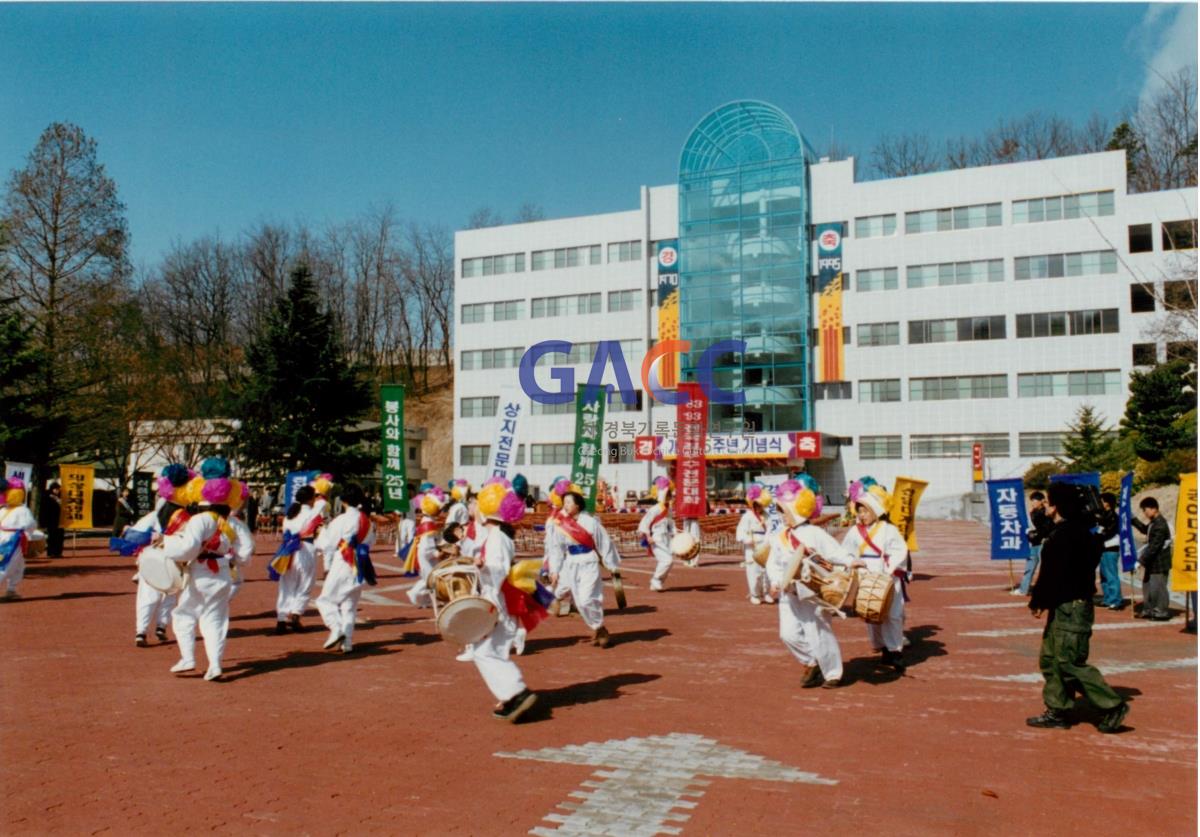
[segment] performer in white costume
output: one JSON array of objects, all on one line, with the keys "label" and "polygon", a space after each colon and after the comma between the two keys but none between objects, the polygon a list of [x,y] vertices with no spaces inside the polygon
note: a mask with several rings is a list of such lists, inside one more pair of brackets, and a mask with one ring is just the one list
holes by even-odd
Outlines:
[{"label": "performer in white costume", "polygon": [[[189,521],[187,487],[194,474],[182,464],[174,463],[162,469],[157,485],[159,500],[156,510],[139,520],[132,528],[139,531],[149,531],[152,542],[161,542],[164,537],[178,532]],[[166,630],[178,598],[177,594],[166,594],[150,586],[138,573],[137,578],[135,645],[142,647],[147,646],[147,634],[152,623],[155,627],[156,638],[161,642],[168,640]]]},{"label": "performer in white costume", "polygon": [[276,603],[277,620],[275,634],[284,634],[290,630],[298,632],[303,630],[300,620],[308,606],[310,590],[315,581],[317,560],[315,542],[317,532],[324,522],[314,508],[317,495],[312,485],[305,485],[297,490],[283,522],[283,542],[270,564],[270,575],[278,584]]},{"label": "performer in white costume", "polygon": [[453,501],[446,513],[445,525],[448,527],[453,524],[457,524],[465,526],[469,523],[470,517],[467,506],[467,500],[471,493],[471,487],[469,482],[461,479],[451,481],[450,497]]},{"label": "performer in white costume", "polygon": [[180,659],[171,669],[175,674],[195,670],[195,632],[198,624],[209,662],[204,680],[217,680],[222,674],[221,662],[228,630],[231,581],[228,556],[232,552],[240,562],[248,562],[253,553],[253,540],[245,526],[230,517],[230,502],[240,501],[241,484],[229,478],[229,464],[223,459],[215,456],[202,463],[199,476],[189,482],[189,499],[200,506],[200,511],[191,517],[179,532],[164,538],[162,548],[167,558],[189,564],[184,586],[172,615],[173,629],[180,652]]},{"label": "performer in white costume", "polygon": [[854,499],[858,523],[846,533],[842,543],[844,549],[864,562],[870,572],[893,575],[893,593],[888,613],[881,624],[867,623],[867,633],[873,649],[881,652],[881,662],[902,673],[906,667],[902,658],[904,636],[906,563],[908,556],[907,543],[897,528],[887,519],[886,511],[890,505],[890,498],[883,487],[875,484]]},{"label": "performer in white costume", "polygon": [[18,589],[25,573],[25,560],[29,539],[36,529],[36,520],[25,503],[26,493],[24,481],[15,477],[9,480],[0,479],[4,503],[4,507],[0,511],[0,583],[6,586],[5,598],[11,600],[21,598]]},{"label": "performer in white costume", "polygon": [[480,594],[496,606],[499,615],[496,625],[488,635],[474,646],[473,660],[486,685],[498,702],[492,714],[498,719],[514,722],[534,705],[537,696],[527,689],[520,669],[510,657],[510,650],[516,634],[517,622],[508,612],[502,590],[503,583],[508,579],[515,553],[512,526],[524,516],[525,505],[510,488],[501,483],[494,483],[481,488],[478,500],[480,513],[486,520],[486,537],[475,563],[480,569]]},{"label": "performer in white costume", "polygon": [[650,496],[658,501],[642,517],[637,530],[643,536],[649,553],[656,561],[655,570],[650,582],[650,589],[660,593],[664,588],[664,583],[672,567],[673,557],[670,547],[671,541],[675,533],[674,522],[669,511],[674,487],[667,477],[657,477],[650,490]]},{"label": "performer in white costume", "polygon": [[584,511],[586,501],[579,492],[572,490],[565,493],[562,512],[555,517],[555,553],[550,557],[549,580],[556,598],[571,598],[586,626],[593,632],[592,644],[605,649],[610,643],[609,631],[604,627],[603,596],[603,585],[600,572],[601,563],[611,571],[620,568],[620,557],[615,545],[598,519]]},{"label": "performer in white costume", "polygon": [[768,541],[770,527],[766,510],[772,503],[771,493],[763,486],[755,482],[747,488],[746,495],[747,510],[743,512],[736,531],[736,541],[744,545],[744,563],[750,602],[756,606],[764,601],[770,604],[775,602],[769,591],[770,583],[766,577],[765,568],[754,560],[755,551]]},{"label": "performer in white costume", "polygon": [[840,648],[825,611],[819,606],[816,594],[803,584],[794,581],[786,590],[782,589],[784,575],[795,552],[800,548],[820,556],[830,563],[845,566],[863,565],[854,560],[830,534],[808,521],[821,512],[820,496],[792,479],[777,486],[774,499],[787,525],[773,540],[767,570],[772,595],[780,598],[779,608],[780,638],[788,649],[805,668],[801,684],[805,688],[822,685],[826,688],[835,688],[840,685],[843,669]]},{"label": "performer in white costume", "polygon": [[[330,501],[334,483],[333,474],[323,473],[309,483],[316,493],[310,515],[317,520],[310,519],[310,524],[314,525],[314,536],[333,516],[333,509]],[[324,572],[328,573],[334,556],[324,555],[317,546],[317,552],[320,556]],[[303,592],[307,595],[311,595],[311,583],[309,589]],[[317,542],[314,538],[314,547]],[[315,572],[313,582],[315,584]]]},{"label": "performer in white costume", "polygon": [[411,603],[423,608],[432,606],[432,599],[428,586],[429,575],[440,559],[439,548],[441,541],[440,534],[442,529],[436,517],[446,505],[447,497],[440,487],[432,487],[418,498],[418,506],[422,516],[416,530],[416,541],[410,549],[409,562],[404,566],[407,572],[413,564],[419,573],[419,580],[406,592]]},{"label": "performer in white costume", "polygon": [[361,487],[349,483],[340,495],[344,511],[325,526],[317,537],[317,546],[325,555],[334,557],[324,580],[322,591],[316,603],[322,618],[330,633],[324,645],[325,650],[339,646],[343,654],[352,651],[357,606],[363,585],[376,585],[374,569],[369,557],[369,550],[375,540],[375,533]]}]

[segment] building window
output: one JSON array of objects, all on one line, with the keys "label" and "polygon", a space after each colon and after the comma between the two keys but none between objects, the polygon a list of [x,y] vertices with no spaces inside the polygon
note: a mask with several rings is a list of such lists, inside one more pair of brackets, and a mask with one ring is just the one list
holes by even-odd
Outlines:
[{"label": "building window", "polygon": [[572,443],[552,443],[550,444],[532,444],[530,465],[572,465]]},{"label": "building window", "polygon": [[640,240],[609,243],[608,248],[608,263],[636,261],[641,260],[642,244]]},{"label": "building window", "polygon": [[608,311],[613,312],[634,310],[640,306],[640,291],[636,290],[624,290],[618,291],[608,292]]},{"label": "building window", "polygon": [[1014,275],[1017,280],[1111,274],[1117,273],[1117,262],[1115,250],[1019,257],[1014,259]]},{"label": "building window", "polygon": [[886,379],[884,380],[864,380],[859,382],[859,402],[900,402],[900,379]]},{"label": "building window", "polygon": [[487,464],[489,455],[490,445],[462,445],[460,448],[460,465],[467,466],[479,466]]},{"label": "building window", "polygon": [[857,328],[857,346],[883,346],[899,344],[899,322],[891,322],[889,323],[873,323],[859,324]]},{"label": "building window", "polygon": [[1196,280],[1173,280],[1164,282],[1163,302],[1166,307],[1181,310],[1196,310],[1196,298],[1197,284]]},{"label": "building window", "polygon": [[607,442],[607,462],[610,464],[621,464],[632,463],[636,461],[635,454],[635,445],[633,441]]},{"label": "building window", "polygon": [[519,253],[510,254],[463,259],[461,263],[461,273],[463,278],[496,275],[519,272],[525,272],[525,253]]},{"label": "building window", "polygon": [[1142,313],[1155,311],[1155,300],[1152,285],[1135,284],[1130,286],[1130,304],[1132,313]]},{"label": "building window", "polygon": [[879,268],[875,269],[856,271],[856,290],[861,291],[892,290],[898,288],[898,268]]},{"label": "building window", "polygon": [[1001,315],[994,316],[972,317],[939,320],[909,321],[909,343],[914,344],[1001,339],[1006,337],[1005,317]]},{"label": "building window", "polygon": [[485,369],[514,368],[518,367],[525,350],[519,347],[514,348],[506,348],[462,351],[460,369],[465,371]]},{"label": "building window", "polygon": [[1055,372],[1018,374],[1018,398],[1034,397],[1076,396],[1087,395],[1121,395],[1121,379],[1119,370]]},{"label": "building window", "polygon": [[602,254],[601,244],[536,251],[531,254],[532,267],[533,271],[601,264]]},{"label": "building window", "polygon": [[460,400],[460,417],[465,418],[490,417],[495,416],[498,405],[498,396],[488,396],[486,397],[465,397]]},{"label": "building window", "polygon": [[890,236],[894,235],[896,230],[896,214],[891,214],[855,218],[854,237],[863,238]]},{"label": "building window", "polygon": [[575,410],[575,405],[574,401],[569,401],[565,403],[546,404],[536,401],[531,401],[531,415],[553,415],[574,414]]},{"label": "building window", "polygon": [[1008,398],[1007,374],[992,375],[930,378],[911,378],[909,401],[926,401],[995,398]]},{"label": "building window", "polygon": [[1128,226],[1129,248],[1129,252],[1134,253],[1153,252],[1153,243],[1152,224],[1139,224]]},{"label": "building window", "polygon": [[1069,334],[1073,336],[1080,335],[1106,333],[1117,333],[1119,329],[1119,309],[1093,309],[1073,312],[1052,312],[1016,315],[1017,338],[1061,336]]},{"label": "building window", "polygon": [[982,444],[985,456],[1006,457],[1010,455],[1010,440],[1008,434],[980,434],[916,435],[910,436],[910,457],[915,458],[964,458],[972,456],[973,444]]},{"label": "building window", "polygon": [[612,389],[608,392],[606,414],[627,413],[632,413],[641,412],[643,407],[643,393],[640,389],[635,391],[635,405],[627,405],[623,399],[620,390],[616,389]]},{"label": "building window", "polygon": [[859,441],[859,460],[878,459],[902,459],[902,440],[900,435],[885,435],[883,436],[860,436]]},{"label": "building window", "polygon": [[531,299],[531,317],[536,318],[579,315],[597,313],[601,313],[601,293],[587,293],[571,295],[537,298]]},{"label": "building window", "polygon": [[910,212],[905,213],[905,234],[936,232],[998,226],[1002,223],[1001,203],[996,203]]},{"label": "building window", "polygon": [[1133,366],[1153,366],[1157,364],[1157,347],[1155,343],[1139,343],[1132,346],[1132,362]]},{"label": "building window", "polygon": [[1003,259],[974,261],[908,266],[906,270],[906,286],[910,288],[973,284],[1004,281]]},{"label": "building window", "polygon": [[479,323],[486,322],[488,305],[485,302],[480,304],[465,304],[461,306],[461,323],[466,324]]},{"label": "building window", "polygon": [[1183,360],[1196,365],[1197,359],[1197,341],[1180,341],[1178,342],[1169,342],[1166,346],[1166,357],[1168,362],[1176,360]]},{"label": "building window", "polygon": [[848,381],[820,383],[813,384],[814,400],[848,400],[853,398],[853,391],[852,382]]},{"label": "building window", "polygon": [[1018,455],[1022,457],[1061,456],[1065,454],[1064,443],[1065,434],[1058,432],[1027,432],[1018,434]]},{"label": "building window", "polygon": [[507,301],[497,302],[493,304],[493,320],[498,322],[515,320],[523,318],[524,306],[524,300]]},{"label": "building window", "polygon": [[1197,219],[1173,221],[1163,222],[1161,236],[1163,250],[1183,250],[1196,248],[1197,226]]},{"label": "building window", "polygon": [[1012,220],[1013,224],[1093,217],[1110,216],[1114,214],[1114,193],[1110,191],[1096,192],[1013,201],[1012,208]]}]

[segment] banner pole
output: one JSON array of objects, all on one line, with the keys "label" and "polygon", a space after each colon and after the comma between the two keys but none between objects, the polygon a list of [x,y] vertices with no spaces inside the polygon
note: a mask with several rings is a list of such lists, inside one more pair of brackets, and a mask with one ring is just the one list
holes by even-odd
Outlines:
[{"label": "banner pole", "polygon": [[1010,591],[1016,587],[1015,580],[1013,570],[1013,564],[1011,556],[1008,560],[1008,568],[1010,580],[1009,589]]}]

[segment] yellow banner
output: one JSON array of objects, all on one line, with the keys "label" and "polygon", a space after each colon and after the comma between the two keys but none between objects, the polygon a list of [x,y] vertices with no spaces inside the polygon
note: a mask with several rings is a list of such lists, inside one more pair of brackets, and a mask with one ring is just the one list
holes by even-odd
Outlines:
[{"label": "yellow banner", "polygon": [[92,506],[94,471],[94,466],[75,466],[61,465],[60,470],[62,497],[61,524],[64,529],[92,529]]},{"label": "yellow banner", "polygon": [[[666,341],[679,339],[680,331],[680,314],[679,310],[680,298],[678,286],[665,291],[660,279],[660,301],[658,319],[658,333],[657,342],[661,343]],[[663,390],[673,390],[677,387],[680,376],[680,354],[670,353],[659,360],[659,384]]]},{"label": "yellow banner", "polygon": [[889,518],[905,539],[910,553],[919,550],[915,534],[915,514],[921,496],[928,482],[906,477],[897,477],[892,495],[891,505],[888,510]]},{"label": "yellow banner", "polygon": [[1197,473],[1189,473],[1181,476],[1174,529],[1174,544],[1170,585],[1173,590],[1184,592],[1197,592]]},{"label": "yellow banner", "polygon": [[816,381],[820,383],[839,381],[843,380],[844,358],[842,304],[842,290],[844,274],[839,273],[820,293],[818,304],[818,356]]}]

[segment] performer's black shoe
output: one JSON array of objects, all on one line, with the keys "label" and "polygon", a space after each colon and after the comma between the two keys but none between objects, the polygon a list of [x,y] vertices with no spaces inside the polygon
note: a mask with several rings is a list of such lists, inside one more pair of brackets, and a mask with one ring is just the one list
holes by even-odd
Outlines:
[{"label": "performer's black shoe", "polygon": [[291,630],[298,633],[304,632],[304,628],[301,623],[299,614],[291,614],[289,617],[288,626]]},{"label": "performer's black shoe", "polygon": [[1066,729],[1070,727],[1070,723],[1067,719],[1063,711],[1047,708],[1042,715],[1031,717],[1026,719],[1027,726],[1038,728],[1055,729]]},{"label": "performer's black shoe", "polygon": [[902,673],[906,671],[906,666],[899,653],[884,649],[882,652],[882,663],[892,668],[896,671]]},{"label": "performer's black shoe", "polygon": [[156,628],[156,637],[159,642],[166,642],[168,638],[166,629],[164,627]]},{"label": "performer's black shoe", "polygon": [[273,632],[274,635],[280,635],[288,633],[288,626],[287,622],[283,621],[277,621],[275,628]]},{"label": "performer's black shoe", "polygon": [[601,648],[605,648],[609,647],[611,640],[608,630],[602,626],[595,631],[591,644]]},{"label": "performer's black shoe", "polygon": [[835,679],[826,680],[821,684],[821,688],[826,689],[834,689],[839,688],[842,684],[840,679],[835,678]]},{"label": "performer's black shoe", "polygon": [[135,637],[135,647],[147,647],[147,642],[145,634],[137,634]]},{"label": "performer's black shoe", "polygon": [[819,667],[814,665],[810,667],[801,681],[801,688],[813,688],[821,685],[823,681],[823,676]]},{"label": "performer's black shoe", "polygon": [[1101,733],[1110,734],[1117,732],[1122,728],[1123,722],[1129,711],[1129,705],[1127,700],[1123,702],[1106,713],[1104,717],[1098,725],[1098,729]]},{"label": "performer's black shoe", "polygon": [[527,689],[497,707],[493,712],[493,717],[511,723],[515,723],[519,717],[529,710],[536,702],[537,698],[536,694]]}]

